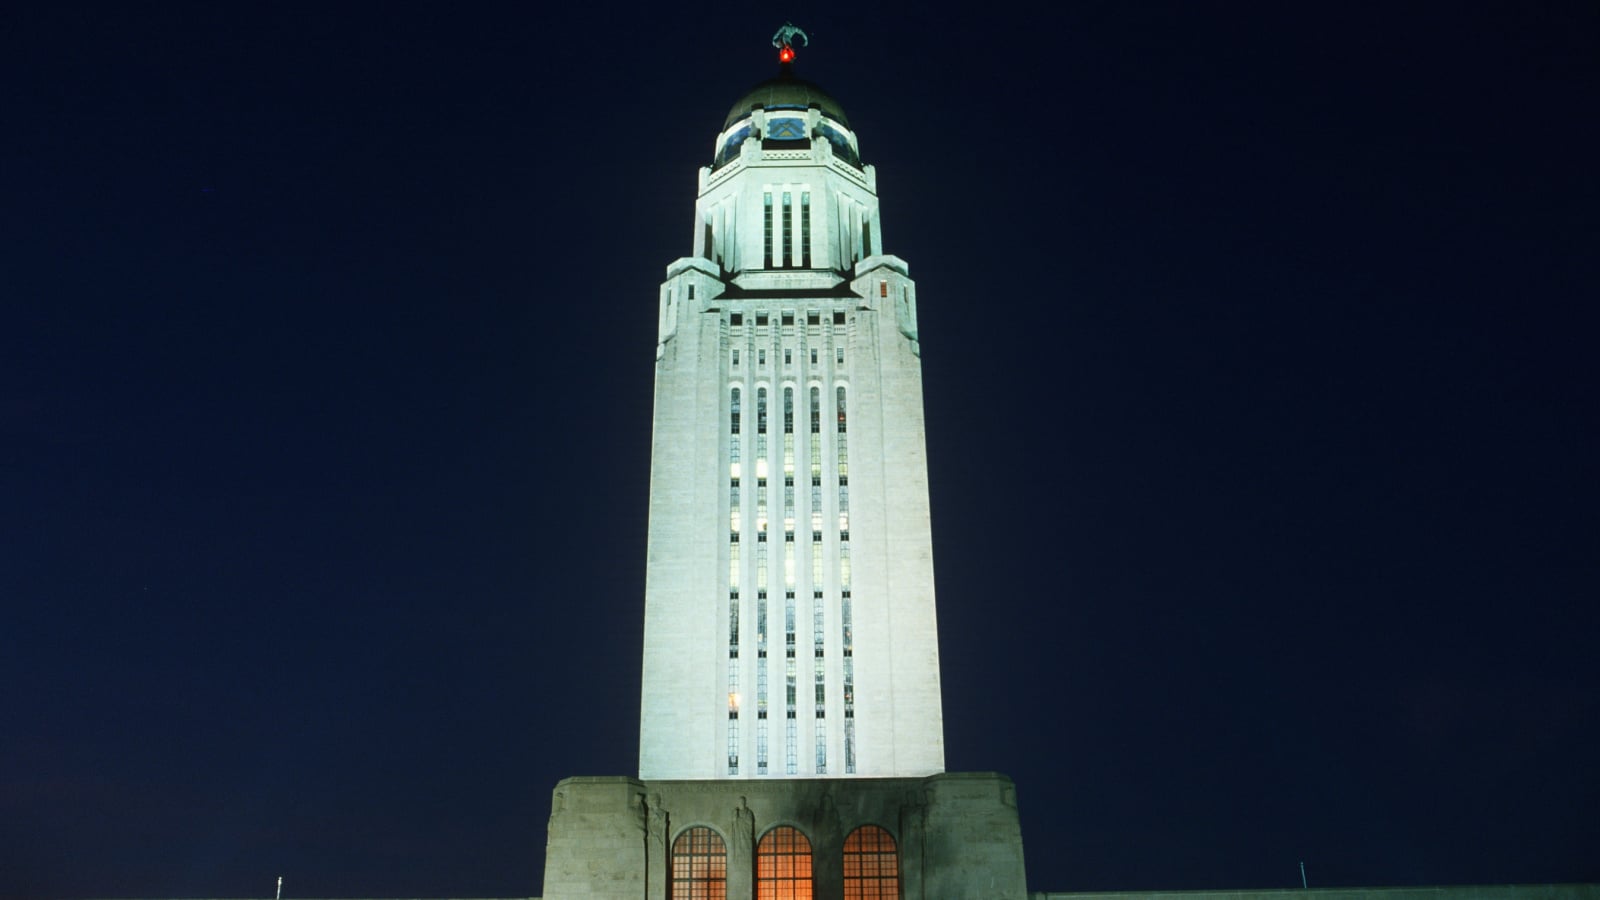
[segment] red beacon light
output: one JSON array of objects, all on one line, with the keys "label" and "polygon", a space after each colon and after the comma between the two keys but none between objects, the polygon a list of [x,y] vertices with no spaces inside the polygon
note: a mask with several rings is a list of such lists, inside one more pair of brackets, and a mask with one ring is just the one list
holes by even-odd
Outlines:
[{"label": "red beacon light", "polygon": [[809,38],[804,31],[790,23],[786,22],[774,35],[772,39],[772,46],[778,48],[779,52],[778,56],[780,64],[787,65],[793,61],[796,56],[792,41],[797,36],[809,45]]}]

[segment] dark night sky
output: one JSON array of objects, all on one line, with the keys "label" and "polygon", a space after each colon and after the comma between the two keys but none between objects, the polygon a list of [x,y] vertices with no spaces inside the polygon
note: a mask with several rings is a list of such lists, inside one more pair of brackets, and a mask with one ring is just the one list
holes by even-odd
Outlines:
[{"label": "dark night sky", "polygon": [[1006,771],[1018,784],[1033,889],[1297,887],[1302,859],[1314,886],[1600,880],[1600,500],[1594,305],[1600,298],[1600,8],[1591,3],[1149,3],[1058,4],[1045,14],[984,4],[937,16],[918,6],[640,14],[626,8],[463,10],[448,4],[67,6],[9,16],[0,61],[0,898],[267,896],[282,873],[286,896],[526,896],[539,893],[549,791],[562,776],[634,773],[656,291],[668,262],[690,251],[695,175],[731,102],[775,69],[766,40],[787,15],[813,34],[798,67],[841,99],[879,176],[887,245],[919,281],[949,768]]}]

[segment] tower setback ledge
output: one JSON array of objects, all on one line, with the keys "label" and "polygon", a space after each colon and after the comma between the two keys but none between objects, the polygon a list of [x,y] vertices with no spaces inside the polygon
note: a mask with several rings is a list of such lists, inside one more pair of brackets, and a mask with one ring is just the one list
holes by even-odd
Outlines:
[{"label": "tower setback ledge", "polygon": [[666,275],[669,280],[690,271],[697,271],[714,279],[720,279],[721,275],[715,263],[700,257],[680,257],[667,266]]},{"label": "tower setback ledge", "polygon": [[731,280],[741,289],[751,291],[829,291],[843,283],[845,279],[833,272],[825,270],[754,270],[740,273]]},{"label": "tower setback ledge", "polygon": [[855,278],[860,278],[878,269],[887,268],[903,276],[909,277],[909,267],[907,262],[893,254],[877,254],[865,258],[856,263],[854,268]]}]

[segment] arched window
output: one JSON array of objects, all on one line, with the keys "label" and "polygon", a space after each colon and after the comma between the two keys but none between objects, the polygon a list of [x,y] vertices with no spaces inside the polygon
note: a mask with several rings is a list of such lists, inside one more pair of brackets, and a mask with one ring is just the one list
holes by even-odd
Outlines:
[{"label": "arched window", "polygon": [[845,841],[843,854],[844,900],[898,900],[900,893],[897,847],[892,836],[883,828],[873,825],[864,825],[852,832]]},{"label": "arched window", "polygon": [[809,900],[812,896],[812,847],[804,834],[791,826],[779,826],[767,832],[760,840],[757,850],[757,900]]},{"label": "arched window", "polygon": [[726,900],[726,874],[727,852],[723,839],[709,827],[695,826],[681,833],[674,843],[672,852],[670,896],[673,900]]}]

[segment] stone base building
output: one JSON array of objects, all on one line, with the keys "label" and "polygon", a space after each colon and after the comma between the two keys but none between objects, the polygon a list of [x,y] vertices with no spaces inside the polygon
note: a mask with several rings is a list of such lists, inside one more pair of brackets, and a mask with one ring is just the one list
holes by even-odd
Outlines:
[{"label": "stone base building", "polygon": [[[1007,777],[992,773],[947,773],[920,778],[756,781],[645,781],[624,777],[576,777],[563,780],[554,791],[543,890],[544,898],[604,898],[608,900],[663,900],[688,897],[838,897],[944,900],[1027,897],[1025,870],[1014,788]],[[721,880],[726,894],[698,891],[699,886]]]}]

